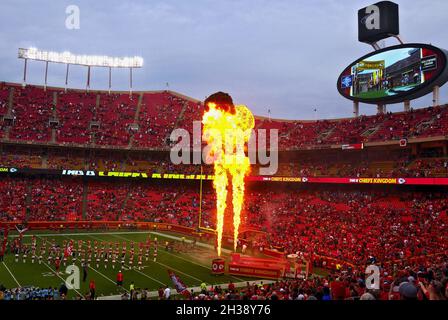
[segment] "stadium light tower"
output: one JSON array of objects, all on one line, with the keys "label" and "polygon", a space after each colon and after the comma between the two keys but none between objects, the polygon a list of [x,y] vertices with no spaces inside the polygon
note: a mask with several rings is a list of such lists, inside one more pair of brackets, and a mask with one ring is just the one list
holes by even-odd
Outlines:
[{"label": "stadium light tower", "polygon": [[87,75],[86,88],[88,91],[90,87],[91,69],[93,67],[105,67],[109,68],[109,93],[111,89],[112,77],[112,68],[129,68],[130,83],[130,93],[132,93],[133,79],[133,68],[141,68],[143,65],[143,58],[138,56],[128,57],[113,57],[105,56],[83,55],[76,55],[66,51],[62,52],[58,52],[38,50],[37,48],[19,48],[18,53],[18,59],[24,59],[23,85],[26,86],[27,64],[28,60],[44,61],[46,64],[44,82],[44,89],[47,85],[48,67],[48,63],[59,63],[67,65],[66,70],[65,85],[68,86],[69,66],[72,65],[79,65],[87,67]]}]

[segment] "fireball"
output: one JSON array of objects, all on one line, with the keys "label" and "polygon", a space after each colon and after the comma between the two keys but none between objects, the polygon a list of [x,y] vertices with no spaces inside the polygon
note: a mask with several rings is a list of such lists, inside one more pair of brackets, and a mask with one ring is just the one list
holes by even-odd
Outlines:
[{"label": "fireball", "polygon": [[208,156],[213,161],[215,177],[213,183],[216,194],[217,220],[217,247],[218,255],[221,256],[221,247],[224,223],[224,215],[227,205],[227,198],[229,182],[229,175],[232,188],[233,221],[234,231],[234,249],[236,250],[241,219],[241,212],[244,199],[245,183],[244,179],[250,170],[250,162],[244,151],[249,140],[254,126],[254,118],[250,110],[245,105],[238,105],[234,106],[232,99],[228,94],[218,92],[209,97],[205,102],[205,110],[202,121],[204,129],[203,140],[206,141],[210,149]]}]

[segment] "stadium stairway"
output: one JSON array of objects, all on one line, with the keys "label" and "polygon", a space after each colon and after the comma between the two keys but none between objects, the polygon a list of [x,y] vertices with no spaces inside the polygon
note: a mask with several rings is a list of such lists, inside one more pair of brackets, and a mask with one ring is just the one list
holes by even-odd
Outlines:
[{"label": "stadium stairway", "polygon": [[127,203],[130,197],[131,197],[131,192],[132,194],[130,187],[127,191],[126,195],[121,206],[121,211],[120,215],[122,216],[126,209],[127,205]]},{"label": "stadium stairway", "polygon": [[83,182],[83,186],[82,203],[82,217],[83,219],[87,219],[87,204],[88,188],[88,184],[87,180],[84,180]]},{"label": "stadium stairway", "polygon": [[[8,101],[8,105],[6,114],[4,115],[6,119],[7,118],[13,118],[12,112],[13,108],[14,92],[14,87],[10,87],[9,90]],[[10,134],[11,126],[5,126],[4,131],[4,133],[2,139],[6,141],[10,140],[9,139]]]},{"label": "stadium stairway", "polygon": [[[136,109],[134,116],[134,120],[132,126],[140,129],[139,124],[139,117],[141,110],[142,103],[144,94],[142,91],[139,95],[139,96]],[[131,131],[131,134],[129,138],[129,142],[127,147],[128,149],[132,149],[134,146],[134,136],[138,131],[129,130]]]},{"label": "stadium stairway", "polygon": [[3,137],[2,139],[6,141],[10,140],[9,139],[10,127],[8,126],[9,127],[5,127]]},{"label": "stadium stairway", "polygon": [[8,109],[6,114],[10,116],[12,116],[12,112],[14,96],[14,87],[11,87],[9,92],[8,103]]},{"label": "stadium stairway", "polygon": [[374,127],[371,127],[364,131],[360,136],[368,139],[371,135],[372,136],[380,129],[381,125],[381,124],[378,125]]},{"label": "stadium stairway", "polygon": [[330,138],[335,129],[334,127],[333,127],[328,130],[323,132],[319,135],[318,134],[317,140],[321,140],[324,141],[329,138]]},{"label": "stadium stairway", "polygon": [[138,100],[136,111],[134,117],[134,123],[137,124],[138,124],[139,120],[139,116],[141,109],[142,102],[144,93],[140,93]]},{"label": "stadium stairway", "polygon": [[32,204],[32,184],[30,183],[29,182],[26,186],[26,196],[25,201],[26,207],[26,211],[25,215],[26,219],[28,219],[30,214],[30,209],[29,209]]},{"label": "stadium stairway", "polygon": [[52,113],[52,117],[55,119],[57,119],[57,115],[56,110],[58,95],[57,92],[53,92],[53,100]]},{"label": "stadium stairway", "polygon": [[44,154],[41,159],[42,160],[41,165],[41,166],[43,169],[47,169],[48,167],[48,155],[46,154]]},{"label": "stadium stairway", "polygon": [[417,131],[422,132],[426,131],[436,120],[436,116],[434,116],[429,120],[425,120],[420,123],[416,126]]},{"label": "stadium stairway", "polygon": [[394,168],[395,162],[393,161],[379,161],[377,162],[372,162],[369,167],[369,173],[370,171],[372,175],[375,175],[378,171],[383,172],[391,172]]}]

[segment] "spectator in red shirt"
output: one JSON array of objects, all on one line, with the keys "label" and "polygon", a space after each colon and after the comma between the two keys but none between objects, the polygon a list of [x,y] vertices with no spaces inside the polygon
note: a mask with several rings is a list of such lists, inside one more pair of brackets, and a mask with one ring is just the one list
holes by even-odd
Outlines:
[{"label": "spectator in red shirt", "polygon": [[91,300],[94,300],[95,299],[95,295],[96,287],[95,282],[92,278],[92,280],[90,280],[89,286],[90,292],[90,296]]}]

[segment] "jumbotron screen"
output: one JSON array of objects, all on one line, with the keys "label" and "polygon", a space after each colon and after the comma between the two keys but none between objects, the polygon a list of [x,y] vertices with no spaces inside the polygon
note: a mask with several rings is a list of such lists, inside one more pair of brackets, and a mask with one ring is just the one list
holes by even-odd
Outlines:
[{"label": "jumbotron screen", "polygon": [[339,90],[341,94],[348,98],[368,103],[382,101],[404,97],[412,93],[418,93],[436,80],[444,70],[446,65],[446,60],[445,55],[440,49],[430,46],[421,46],[417,45],[413,46],[406,45],[371,53],[352,64],[344,71],[339,80]]}]

